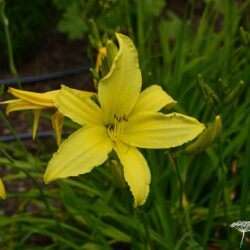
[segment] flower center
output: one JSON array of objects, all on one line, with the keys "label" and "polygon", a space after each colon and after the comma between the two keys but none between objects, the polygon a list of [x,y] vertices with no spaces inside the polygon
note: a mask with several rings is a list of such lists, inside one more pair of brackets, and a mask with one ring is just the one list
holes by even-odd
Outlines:
[{"label": "flower center", "polygon": [[112,141],[116,141],[121,133],[123,129],[124,122],[126,122],[128,121],[125,115],[121,117],[119,117],[115,115],[114,116],[114,122],[112,124],[108,124],[107,126],[107,130],[108,134]]}]

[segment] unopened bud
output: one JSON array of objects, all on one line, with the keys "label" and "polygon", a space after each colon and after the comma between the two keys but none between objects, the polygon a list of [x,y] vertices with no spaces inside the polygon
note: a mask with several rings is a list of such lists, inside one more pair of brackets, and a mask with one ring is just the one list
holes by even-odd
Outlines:
[{"label": "unopened bud", "polygon": [[209,85],[205,83],[201,75],[199,73],[198,78],[198,84],[202,93],[202,94],[204,98],[207,103],[207,104],[211,105],[215,106],[214,105],[218,106],[220,104],[220,100],[216,93],[213,90]]},{"label": "unopened bud", "polygon": [[217,115],[214,120],[202,133],[197,139],[197,140],[188,146],[183,150],[179,153],[182,154],[198,154],[204,151],[217,139],[220,134],[222,128],[222,124],[221,117],[218,115]]},{"label": "unopened bud", "polygon": [[224,104],[222,105],[227,105],[231,103],[237,99],[244,89],[245,85],[243,81],[240,81],[231,91],[227,96],[228,97],[225,97],[222,103]]}]

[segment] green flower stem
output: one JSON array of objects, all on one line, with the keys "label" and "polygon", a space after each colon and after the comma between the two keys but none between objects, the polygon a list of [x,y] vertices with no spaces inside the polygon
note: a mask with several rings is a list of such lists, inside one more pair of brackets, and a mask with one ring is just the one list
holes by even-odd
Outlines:
[{"label": "green flower stem", "polygon": [[[227,224],[229,224],[228,213],[227,194],[227,190],[225,189],[226,181],[226,173],[225,166],[223,158],[223,152],[221,139],[220,135],[218,139],[219,157],[219,164],[220,172],[219,177],[222,191],[222,195],[223,207],[225,221],[223,221]],[[229,236],[229,227],[226,228],[227,236]],[[228,243],[229,245],[230,243],[230,237],[226,237],[229,238]]]},{"label": "green flower stem", "polygon": [[145,42],[144,35],[144,27],[143,22],[144,24],[144,18],[143,7],[144,1],[140,0],[138,0],[137,3],[137,8],[136,8],[138,20],[137,21],[137,39],[138,49],[138,53],[141,57],[141,59],[145,59],[145,55],[144,42]]},{"label": "green flower stem", "polygon": [[[227,191],[226,186],[225,188],[226,182],[226,169],[223,157],[223,150],[221,136],[219,136],[218,139],[218,146],[219,164],[219,175],[218,175],[221,188],[222,196],[223,208],[225,223],[230,224],[229,222],[228,213]],[[220,106],[214,105],[214,109],[215,113],[220,115],[222,117],[220,110]],[[231,244],[229,234],[230,236],[230,231],[228,226],[226,229],[227,234],[227,238],[229,238],[228,243],[227,241],[228,246]]]},{"label": "green flower stem", "polygon": [[189,237],[191,241],[195,241],[194,236],[193,228],[192,226],[190,214],[190,208],[188,200],[185,192],[183,192],[182,201],[183,208],[186,224],[187,229],[189,233]]},{"label": "green flower stem", "polygon": [[149,224],[148,223],[147,215],[146,215],[144,210],[143,207],[137,207],[133,210],[135,210],[135,216],[136,216],[138,220],[140,216],[143,223],[145,234],[145,249],[152,250],[154,250],[154,248],[152,240],[150,236],[149,228],[150,228]]},{"label": "green flower stem", "polygon": [[2,0],[0,2],[0,15],[3,23],[5,35],[8,51],[9,67],[11,72],[15,78],[18,87],[21,88],[21,84],[20,80],[15,64],[14,60],[13,51],[9,29],[9,21],[5,13],[5,2],[6,1]]},{"label": "green flower stem", "polygon": [[171,153],[168,153],[168,158],[171,165],[174,171],[177,175],[178,181],[179,179],[180,189],[180,194],[179,198],[180,208],[182,211],[183,207],[183,191],[184,183],[182,179],[181,174],[174,159],[174,158]]},{"label": "green flower stem", "polygon": [[241,197],[240,216],[241,220],[246,220],[248,217],[247,212],[248,200],[250,176],[250,168],[249,170],[250,162],[250,120],[248,117],[248,131],[246,144],[245,161],[245,165],[243,170],[241,192]]},{"label": "green flower stem", "polygon": [[193,241],[194,241],[194,235],[191,220],[190,213],[189,204],[186,193],[184,191],[184,186],[185,184],[181,176],[181,174],[177,164],[174,158],[171,153],[168,153],[169,161],[176,173],[179,181],[180,187],[180,208],[184,213],[186,223],[186,227],[189,233],[190,240]]}]

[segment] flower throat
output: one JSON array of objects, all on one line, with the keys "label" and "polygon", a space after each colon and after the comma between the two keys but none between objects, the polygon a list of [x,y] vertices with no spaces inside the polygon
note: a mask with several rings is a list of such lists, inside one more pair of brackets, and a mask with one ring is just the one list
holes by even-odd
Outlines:
[{"label": "flower throat", "polygon": [[123,130],[124,121],[125,122],[127,122],[128,121],[125,115],[118,117],[115,113],[114,118],[114,122],[112,124],[108,124],[107,126],[107,130],[108,134],[112,141],[116,141],[119,136]]}]

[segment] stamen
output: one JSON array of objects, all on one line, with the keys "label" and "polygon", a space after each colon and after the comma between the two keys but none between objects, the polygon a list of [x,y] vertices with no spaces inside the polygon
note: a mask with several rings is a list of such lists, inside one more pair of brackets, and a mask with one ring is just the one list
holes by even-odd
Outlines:
[{"label": "stamen", "polygon": [[108,124],[107,126],[107,130],[108,134],[112,141],[116,141],[120,134],[122,133],[124,125],[123,126],[124,121],[129,121],[127,120],[125,115],[121,116],[118,117],[115,113],[114,115],[114,119],[113,124]]}]

